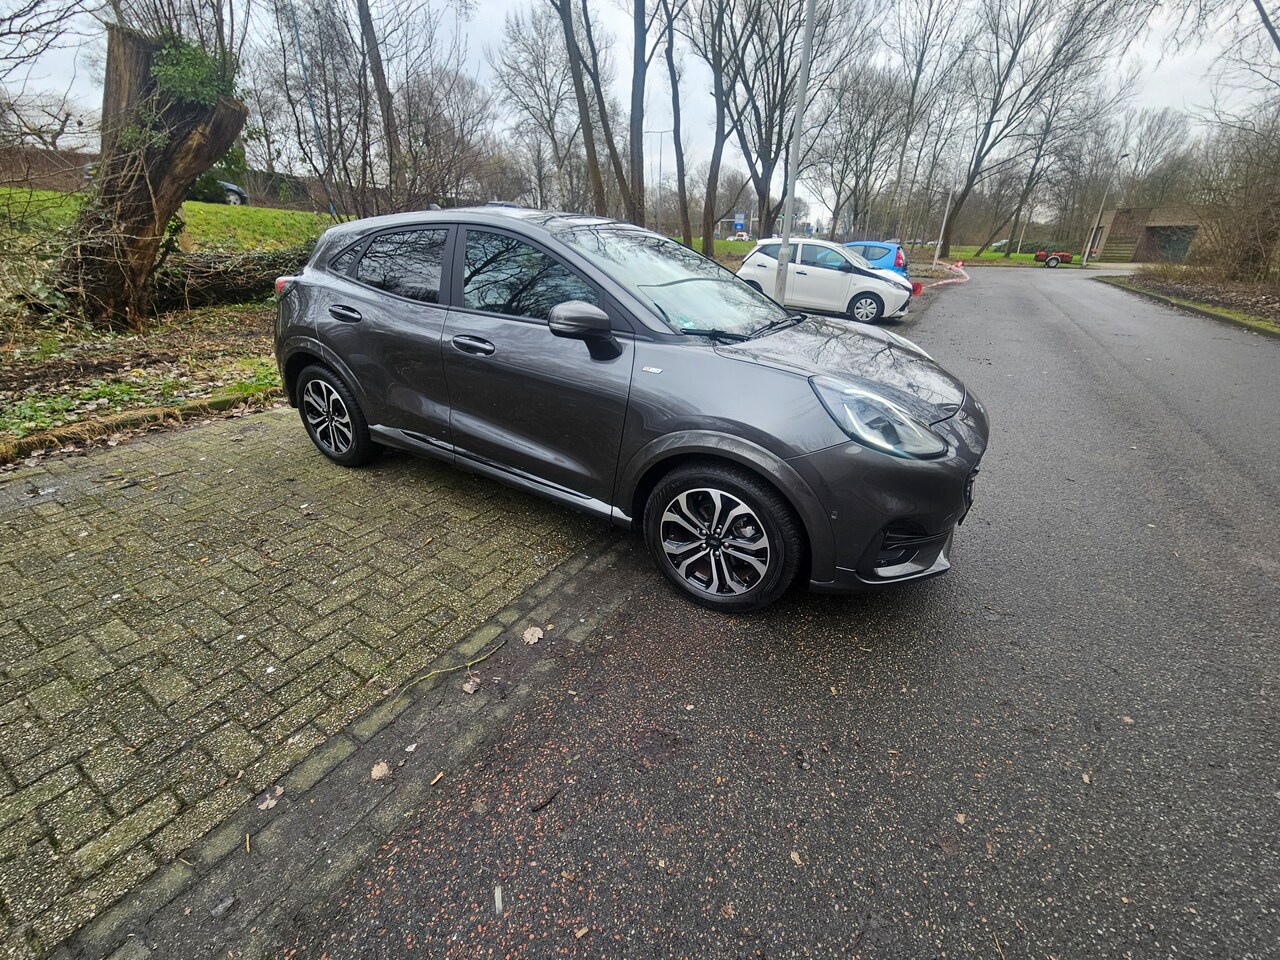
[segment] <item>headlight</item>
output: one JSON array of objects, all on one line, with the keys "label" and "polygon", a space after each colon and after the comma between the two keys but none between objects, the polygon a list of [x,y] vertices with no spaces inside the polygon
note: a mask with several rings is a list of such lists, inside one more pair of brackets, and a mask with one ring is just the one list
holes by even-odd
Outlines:
[{"label": "headlight", "polygon": [[924,424],[895,403],[873,392],[833,378],[819,376],[811,378],[810,382],[818,397],[835,421],[851,438],[872,448],[900,457],[915,459],[932,459],[944,455],[948,449],[945,441]]}]

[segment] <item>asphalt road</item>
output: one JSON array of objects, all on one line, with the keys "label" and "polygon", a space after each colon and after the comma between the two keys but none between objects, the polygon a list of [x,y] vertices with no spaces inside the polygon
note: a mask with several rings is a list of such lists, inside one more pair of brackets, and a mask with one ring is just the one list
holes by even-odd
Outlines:
[{"label": "asphalt road", "polygon": [[948,577],[892,592],[846,599],[793,595],[762,616],[729,618],[677,601],[635,549],[637,596],[583,656],[574,658],[483,756],[371,856],[342,893],[295,923],[283,952],[310,957],[450,956],[761,957],[1275,957],[1280,954],[1280,759],[1278,705],[1280,434],[1275,418],[1280,342],[1150,304],[1071,271],[980,269],[968,285],[937,292],[923,316],[898,326],[966,380],[991,410],[994,437]]}]

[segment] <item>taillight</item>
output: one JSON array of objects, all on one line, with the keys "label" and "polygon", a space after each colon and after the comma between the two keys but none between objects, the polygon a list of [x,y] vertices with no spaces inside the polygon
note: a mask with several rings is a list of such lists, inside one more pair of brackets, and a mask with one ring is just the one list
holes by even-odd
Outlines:
[{"label": "taillight", "polygon": [[897,248],[894,264],[895,267],[900,268],[904,267],[906,265],[906,261],[902,248]]},{"label": "taillight", "polygon": [[275,292],[277,297],[281,296],[287,283],[290,278],[286,277],[278,277],[275,282]]}]

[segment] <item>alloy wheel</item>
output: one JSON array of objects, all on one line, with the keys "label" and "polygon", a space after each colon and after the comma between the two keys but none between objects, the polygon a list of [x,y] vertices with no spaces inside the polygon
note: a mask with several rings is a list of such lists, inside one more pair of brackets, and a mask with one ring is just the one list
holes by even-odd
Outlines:
[{"label": "alloy wheel", "polygon": [[312,379],[306,384],[301,397],[303,414],[317,444],[331,456],[341,457],[351,449],[354,437],[350,414],[340,395],[329,383],[319,379]]},{"label": "alloy wheel", "polygon": [[764,526],[751,508],[738,496],[713,488],[697,488],[681,492],[672,499],[661,516],[659,531],[662,551],[675,573],[697,591],[719,597],[742,595],[755,587],[764,579],[770,563],[771,545]]}]

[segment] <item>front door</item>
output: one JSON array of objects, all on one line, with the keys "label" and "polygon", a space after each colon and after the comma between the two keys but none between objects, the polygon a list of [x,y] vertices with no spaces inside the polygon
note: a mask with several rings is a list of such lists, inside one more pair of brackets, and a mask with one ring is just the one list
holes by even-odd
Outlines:
[{"label": "front door", "polygon": [[[451,430],[458,458],[468,457],[604,504],[610,502],[630,385],[634,348],[625,320],[597,286],[531,242],[498,230],[467,228],[455,269],[455,294],[444,333],[443,354],[451,406]],[[620,335],[607,345],[553,336],[547,322],[551,307],[570,300],[586,301],[611,312]]]},{"label": "front door", "polygon": [[849,263],[840,252],[817,244],[805,242],[801,246],[794,278],[794,292],[791,298],[797,306],[832,312],[842,312],[847,308],[850,273],[847,268]]}]

